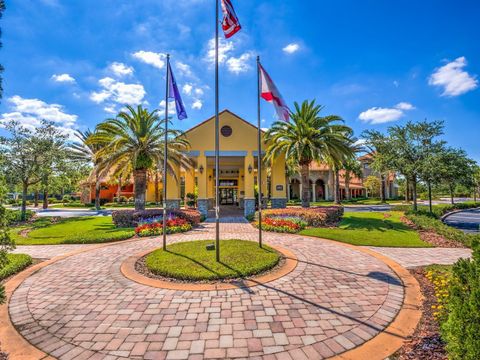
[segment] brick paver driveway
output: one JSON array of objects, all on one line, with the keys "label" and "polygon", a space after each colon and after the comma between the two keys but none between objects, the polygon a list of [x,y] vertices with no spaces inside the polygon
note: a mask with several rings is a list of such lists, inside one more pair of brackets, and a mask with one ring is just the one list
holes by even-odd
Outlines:
[{"label": "brick paver driveway", "polygon": [[[371,339],[390,323],[401,307],[404,293],[402,283],[388,266],[368,254],[330,242],[293,235],[265,234],[265,242],[289,249],[298,256],[299,264],[293,272],[270,283],[249,288],[217,291],[176,291],[149,287],[129,281],[120,272],[120,264],[132,254],[159,247],[160,239],[149,239],[116,244],[87,251],[56,262],[42,269],[27,279],[14,293],[11,299],[9,310],[12,321],[22,335],[31,343],[50,355],[62,359],[193,359],[216,358],[319,359],[341,353]],[[222,238],[256,239],[256,231],[249,224],[223,223]],[[206,223],[202,227],[187,234],[169,236],[167,241],[173,242],[197,239],[211,239],[214,224]]]}]

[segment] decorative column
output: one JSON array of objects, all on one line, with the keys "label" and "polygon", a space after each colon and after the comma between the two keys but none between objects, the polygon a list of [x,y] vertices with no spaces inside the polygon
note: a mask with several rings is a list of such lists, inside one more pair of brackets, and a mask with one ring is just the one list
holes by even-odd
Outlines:
[{"label": "decorative column", "polygon": [[253,155],[249,152],[244,159],[244,214],[246,217],[251,215],[255,213],[255,204],[254,181],[254,159]]},{"label": "decorative column", "polygon": [[167,208],[174,209],[179,209],[181,200],[180,197],[180,167],[177,165],[172,164],[174,174],[167,171],[167,195],[166,202]]},{"label": "decorative column", "polygon": [[207,170],[207,160],[204,155],[200,155],[197,160],[198,164],[197,166],[198,188],[198,193],[197,206],[199,211],[203,216],[208,217],[208,196],[207,189],[208,183]]},{"label": "decorative column", "polygon": [[272,189],[271,204],[272,208],[285,208],[287,203],[287,198],[285,192],[286,187],[285,166],[285,159],[284,155],[279,155],[274,161],[272,165],[271,176],[271,183]]}]

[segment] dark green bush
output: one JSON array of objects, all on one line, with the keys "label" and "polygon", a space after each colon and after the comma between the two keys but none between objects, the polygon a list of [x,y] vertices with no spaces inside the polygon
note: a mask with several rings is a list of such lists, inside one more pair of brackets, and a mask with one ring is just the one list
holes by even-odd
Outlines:
[{"label": "dark green bush", "polygon": [[32,264],[32,259],[29,255],[23,254],[7,254],[8,263],[3,267],[0,268],[0,281],[6,278],[19,272],[24,269],[28,266]]},{"label": "dark green bush", "polygon": [[413,211],[413,205],[397,205],[392,207],[392,211],[401,211],[407,213],[405,214],[417,213],[417,214],[433,216],[437,218],[441,218],[444,215],[450,212],[457,210],[469,209],[474,208],[480,207],[480,202],[464,202],[466,203],[450,204],[444,204],[434,205],[432,209],[433,214],[430,213],[428,206],[423,205],[419,205],[417,212]]},{"label": "dark green bush", "polygon": [[[5,215],[7,224],[10,225],[21,222],[21,210],[15,210],[7,209]],[[26,219],[27,221],[31,219],[35,214],[35,212],[31,210],[27,210],[26,213]]]},{"label": "dark green bush", "polygon": [[442,221],[428,214],[411,213],[406,215],[408,219],[414,223],[420,229],[428,231],[432,231],[446,238],[446,239],[462,243],[463,244],[469,248],[475,239],[480,240],[480,235],[476,234],[467,234],[460,230],[444,224]]},{"label": "dark green bush", "polygon": [[449,289],[448,301],[446,305],[446,309],[448,314],[446,321],[442,323],[441,328],[442,337],[446,343],[446,348],[448,353],[449,359],[456,360],[476,360],[480,359],[480,248],[479,244],[476,240],[473,245],[473,259],[461,259],[453,266]]}]

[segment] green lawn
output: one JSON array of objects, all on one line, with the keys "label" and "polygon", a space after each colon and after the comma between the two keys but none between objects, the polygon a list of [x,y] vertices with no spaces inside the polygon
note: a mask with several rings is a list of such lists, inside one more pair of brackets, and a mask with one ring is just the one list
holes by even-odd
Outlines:
[{"label": "green lawn", "polygon": [[265,245],[261,250],[256,242],[237,240],[220,240],[220,254],[221,261],[217,263],[215,260],[215,250],[206,251],[206,245],[214,243],[214,241],[195,241],[173,244],[168,246],[167,251],[160,249],[153,252],[146,257],[146,264],[149,270],[158,275],[170,277],[183,280],[209,280],[233,278],[240,278],[259,273],[272,268],[278,263],[280,256],[277,252]]},{"label": "green lawn", "polygon": [[6,278],[19,272],[27,267],[32,263],[32,259],[29,255],[23,254],[6,254],[9,261],[7,265],[0,269],[0,281],[6,279]]},{"label": "green lawn", "polygon": [[431,247],[431,245],[422,241],[416,231],[403,224],[400,220],[403,213],[399,212],[346,212],[338,228],[309,228],[300,232],[299,234],[335,240],[355,245],[368,246],[403,247]]},{"label": "green lawn", "polygon": [[[34,223],[12,229],[10,233],[17,245],[35,245],[68,244],[97,243],[124,240],[134,236],[134,228],[116,228],[112,222],[111,216],[99,216],[97,217],[85,217],[69,218],[63,219],[56,223],[52,223],[50,218],[39,218]],[[25,237],[19,234],[24,229],[32,229]]]}]

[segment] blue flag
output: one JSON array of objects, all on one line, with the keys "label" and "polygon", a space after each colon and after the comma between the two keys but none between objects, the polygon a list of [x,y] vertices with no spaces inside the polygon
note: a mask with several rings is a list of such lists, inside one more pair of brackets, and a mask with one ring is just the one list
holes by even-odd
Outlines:
[{"label": "blue flag", "polygon": [[179,120],[187,119],[187,115],[185,107],[181,98],[181,96],[175,79],[171,68],[170,63],[168,63],[168,70],[167,68],[168,74],[169,83],[168,86],[168,99],[173,99],[175,100],[176,110],[177,116]]}]

